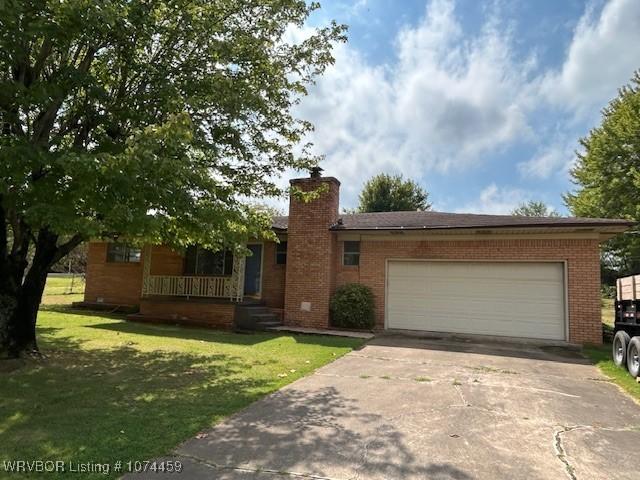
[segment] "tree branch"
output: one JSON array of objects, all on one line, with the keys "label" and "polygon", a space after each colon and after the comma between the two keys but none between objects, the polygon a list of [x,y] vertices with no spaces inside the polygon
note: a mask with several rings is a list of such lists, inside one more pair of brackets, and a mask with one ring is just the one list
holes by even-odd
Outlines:
[{"label": "tree branch", "polygon": [[34,81],[39,78],[44,67],[45,62],[51,53],[53,49],[53,44],[48,34],[43,41],[39,52],[32,70],[32,80]]},{"label": "tree branch", "polygon": [[64,243],[58,246],[52,262],[52,264],[57,262],[68,254],[85,240],[85,237],[79,234],[75,234],[71,239]]},{"label": "tree branch", "polygon": [[[67,89],[67,91],[63,92],[55,99],[51,103],[47,109],[40,113],[35,123],[34,134],[34,142],[43,145],[49,141],[51,130],[54,126],[56,117],[70,89]],[[83,58],[77,68],[77,71],[82,74],[87,73],[94,59],[97,48],[89,45]]]}]

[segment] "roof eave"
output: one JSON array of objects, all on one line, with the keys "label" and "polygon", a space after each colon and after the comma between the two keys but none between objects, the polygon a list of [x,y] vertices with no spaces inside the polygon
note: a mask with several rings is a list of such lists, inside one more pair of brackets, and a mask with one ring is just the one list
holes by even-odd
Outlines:
[{"label": "roof eave", "polygon": [[495,230],[542,229],[552,231],[558,229],[565,229],[588,230],[606,233],[617,234],[625,232],[635,224],[632,222],[619,222],[608,224],[595,222],[593,223],[587,223],[573,224],[569,223],[557,224],[534,224],[512,225],[495,225],[489,226],[485,225],[469,226],[403,226],[381,227],[359,227],[351,228],[343,226],[334,226],[330,227],[330,231],[343,232],[373,232],[377,231],[381,232],[386,231],[394,232],[403,231],[445,231],[460,230],[464,231]]}]

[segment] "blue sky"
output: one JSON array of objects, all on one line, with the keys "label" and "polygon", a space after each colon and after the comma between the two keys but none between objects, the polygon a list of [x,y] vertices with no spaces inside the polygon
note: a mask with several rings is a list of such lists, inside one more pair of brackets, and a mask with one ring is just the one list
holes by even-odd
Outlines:
[{"label": "blue sky", "polygon": [[357,204],[357,195],[365,179],[380,172],[400,173],[417,181],[428,190],[435,209],[443,211],[506,213],[525,200],[542,200],[566,214],[561,195],[572,187],[568,173],[579,145],[578,140],[600,121],[600,111],[640,66],[640,0],[493,0],[325,0],[306,26],[291,32],[291,38],[301,38],[331,19],[349,25],[349,42],[335,47],[336,62],[316,83],[295,113],[317,126],[310,138],[316,153],[325,155],[325,174],[338,177],[342,181],[341,206],[349,209]]}]

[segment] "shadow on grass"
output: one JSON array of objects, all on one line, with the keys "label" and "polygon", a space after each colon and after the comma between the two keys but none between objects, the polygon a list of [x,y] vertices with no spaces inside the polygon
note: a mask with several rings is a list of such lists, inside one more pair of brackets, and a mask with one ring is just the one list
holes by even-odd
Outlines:
[{"label": "shadow on grass", "polygon": [[0,403],[0,460],[31,459],[102,462],[141,460],[163,454],[185,439],[220,419],[244,407],[277,387],[277,379],[271,379],[264,373],[255,372],[255,364],[238,357],[220,354],[202,355],[160,351],[144,352],[125,346],[119,348],[83,350],[81,343],[67,338],[52,337],[55,328],[40,329],[43,348],[47,355],[46,364],[30,364],[25,368],[0,376],[0,389],[2,396]]},{"label": "shadow on grass", "polygon": [[253,345],[276,338],[281,335],[256,333],[246,334],[240,334],[219,330],[185,326],[147,323],[140,323],[129,321],[94,324],[86,327],[123,333],[143,335],[151,335],[155,337],[163,337],[176,338],[186,340],[191,340],[214,341],[218,343],[223,343],[247,346]]},{"label": "shadow on grass", "polygon": [[250,346],[282,337],[293,337],[297,343],[330,347],[358,347],[360,340],[351,338],[332,336],[279,333],[262,333],[258,332],[248,333],[237,333],[226,331],[178,325],[139,323],[128,321],[123,322],[94,324],[86,327],[131,334],[148,335],[160,337],[176,338],[190,340],[213,341],[220,343],[244,346]]},{"label": "shadow on grass", "polygon": [[41,304],[39,310],[41,312],[51,312],[69,315],[100,317],[108,319],[123,320],[126,318],[126,314],[100,310],[95,310],[75,308],[70,305],[56,304]]}]

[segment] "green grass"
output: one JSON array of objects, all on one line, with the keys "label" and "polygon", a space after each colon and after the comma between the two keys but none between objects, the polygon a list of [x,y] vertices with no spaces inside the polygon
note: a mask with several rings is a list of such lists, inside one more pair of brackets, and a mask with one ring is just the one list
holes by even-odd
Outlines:
[{"label": "green grass", "polygon": [[[612,344],[607,342],[599,346],[584,346],[583,351],[591,361],[595,365],[599,368],[602,373],[606,376],[614,383],[619,386],[637,400],[640,401],[640,384],[632,377],[628,374],[627,370],[616,366],[612,359]],[[614,299],[602,298],[602,321],[604,332],[613,332],[614,324]]]},{"label": "green grass", "polygon": [[617,385],[619,386],[637,400],[640,401],[640,384],[629,374],[625,368],[616,367],[612,359],[611,348],[611,344],[606,344],[599,346],[588,346],[584,347],[583,351],[594,364],[599,368],[601,372]]},{"label": "green grass", "polygon": [[84,297],[85,282],[83,277],[76,275],[75,277],[67,276],[52,276],[50,275],[47,280],[42,303],[46,305],[69,305],[73,302],[82,301]]},{"label": "green grass", "polygon": [[614,326],[614,300],[607,298],[602,298],[602,322],[604,327],[612,331]]},{"label": "green grass", "polygon": [[[143,460],[165,454],[182,441],[264,396],[334,360],[363,343],[357,339],[319,336],[259,334],[244,335],[208,330],[129,323],[117,317],[97,314],[80,314],[50,307],[40,312],[39,323],[40,346],[47,359],[40,363],[0,363],[0,461],[14,459],[38,459],[113,463],[118,460]],[[37,478],[37,474],[21,474],[19,478]],[[74,478],[91,478],[77,473]]]}]

